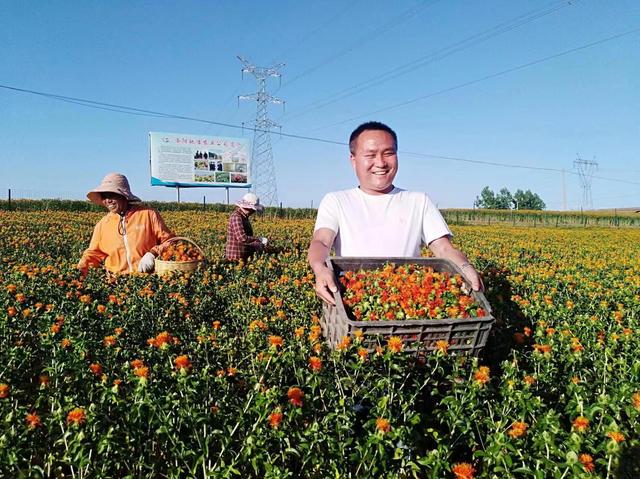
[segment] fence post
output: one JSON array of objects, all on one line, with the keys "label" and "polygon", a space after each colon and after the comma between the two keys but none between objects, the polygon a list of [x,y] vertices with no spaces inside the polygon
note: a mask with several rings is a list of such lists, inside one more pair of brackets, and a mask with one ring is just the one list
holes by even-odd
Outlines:
[{"label": "fence post", "polygon": [[8,208],[11,209],[11,190],[9,187],[8,192]]}]

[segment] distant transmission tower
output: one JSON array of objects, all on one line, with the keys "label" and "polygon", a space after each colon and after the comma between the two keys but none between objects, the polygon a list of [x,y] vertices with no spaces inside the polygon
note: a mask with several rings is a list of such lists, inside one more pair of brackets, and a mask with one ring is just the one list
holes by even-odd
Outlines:
[{"label": "distant transmission tower", "polygon": [[258,91],[253,94],[237,96],[239,100],[257,100],[257,112],[254,122],[254,135],[252,152],[251,173],[252,191],[258,195],[262,204],[273,206],[278,205],[277,185],[270,136],[270,131],[274,128],[279,128],[281,126],[268,118],[268,103],[284,104],[284,101],[268,94],[266,90],[266,81],[268,77],[282,78],[278,70],[283,67],[283,63],[264,68],[255,66],[243,57],[237,57],[243,64],[242,73],[250,73],[255,76],[258,83]]},{"label": "distant transmission tower", "polygon": [[598,163],[594,161],[583,160],[578,156],[576,160],[575,159],[573,165],[578,171],[580,181],[583,192],[583,197],[582,204],[584,209],[592,209],[593,205],[591,191],[591,185],[593,174],[598,169]]}]

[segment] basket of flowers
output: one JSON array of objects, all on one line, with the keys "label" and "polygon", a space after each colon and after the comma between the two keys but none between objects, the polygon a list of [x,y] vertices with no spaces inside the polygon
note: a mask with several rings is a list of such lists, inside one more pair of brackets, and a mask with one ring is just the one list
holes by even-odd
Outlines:
[{"label": "basket of flowers", "polygon": [[193,272],[206,260],[203,250],[191,239],[184,237],[174,237],[167,241],[155,261],[155,272],[160,275],[173,271],[188,272]]},{"label": "basket of flowers", "polygon": [[327,260],[328,266],[334,271],[339,289],[335,294],[336,306],[325,305],[321,321],[323,333],[330,347],[335,349],[343,343],[345,337],[358,336],[367,349],[372,350],[383,344],[392,336],[402,340],[402,348],[407,351],[430,351],[438,349],[457,354],[479,354],[486,344],[494,319],[491,314],[491,308],[483,293],[473,291],[457,266],[449,260],[437,258],[354,258],[332,257]]}]

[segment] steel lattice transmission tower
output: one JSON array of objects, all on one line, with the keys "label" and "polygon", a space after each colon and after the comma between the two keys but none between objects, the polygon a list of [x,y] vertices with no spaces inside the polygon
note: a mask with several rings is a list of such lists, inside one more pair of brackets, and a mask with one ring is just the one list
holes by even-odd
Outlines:
[{"label": "steel lattice transmission tower", "polygon": [[285,67],[283,63],[264,68],[255,66],[243,57],[237,57],[243,64],[242,73],[250,73],[255,76],[258,84],[258,91],[253,94],[237,96],[239,100],[257,100],[257,112],[254,122],[254,135],[252,153],[251,171],[252,191],[259,196],[261,203],[275,207],[278,203],[277,186],[270,133],[273,128],[281,128],[278,124],[268,118],[268,104],[271,103],[284,105],[284,101],[267,93],[266,88],[266,82],[269,77],[282,78],[279,69]]},{"label": "steel lattice transmission tower", "polygon": [[585,209],[589,209],[593,208],[593,205],[591,193],[591,184],[593,175],[598,167],[598,162],[587,160],[583,160],[578,156],[576,160],[574,160],[573,166],[578,172],[583,193],[582,205]]}]

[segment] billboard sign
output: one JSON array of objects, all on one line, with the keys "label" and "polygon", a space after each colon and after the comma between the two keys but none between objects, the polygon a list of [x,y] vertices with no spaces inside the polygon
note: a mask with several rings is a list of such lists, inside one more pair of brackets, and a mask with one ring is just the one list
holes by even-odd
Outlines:
[{"label": "billboard sign", "polygon": [[250,171],[251,149],[250,140],[242,138],[216,137],[169,133],[149,132],[150,154],[151,186],[191,187],[228,187],[247,188],[251,186]]}]

